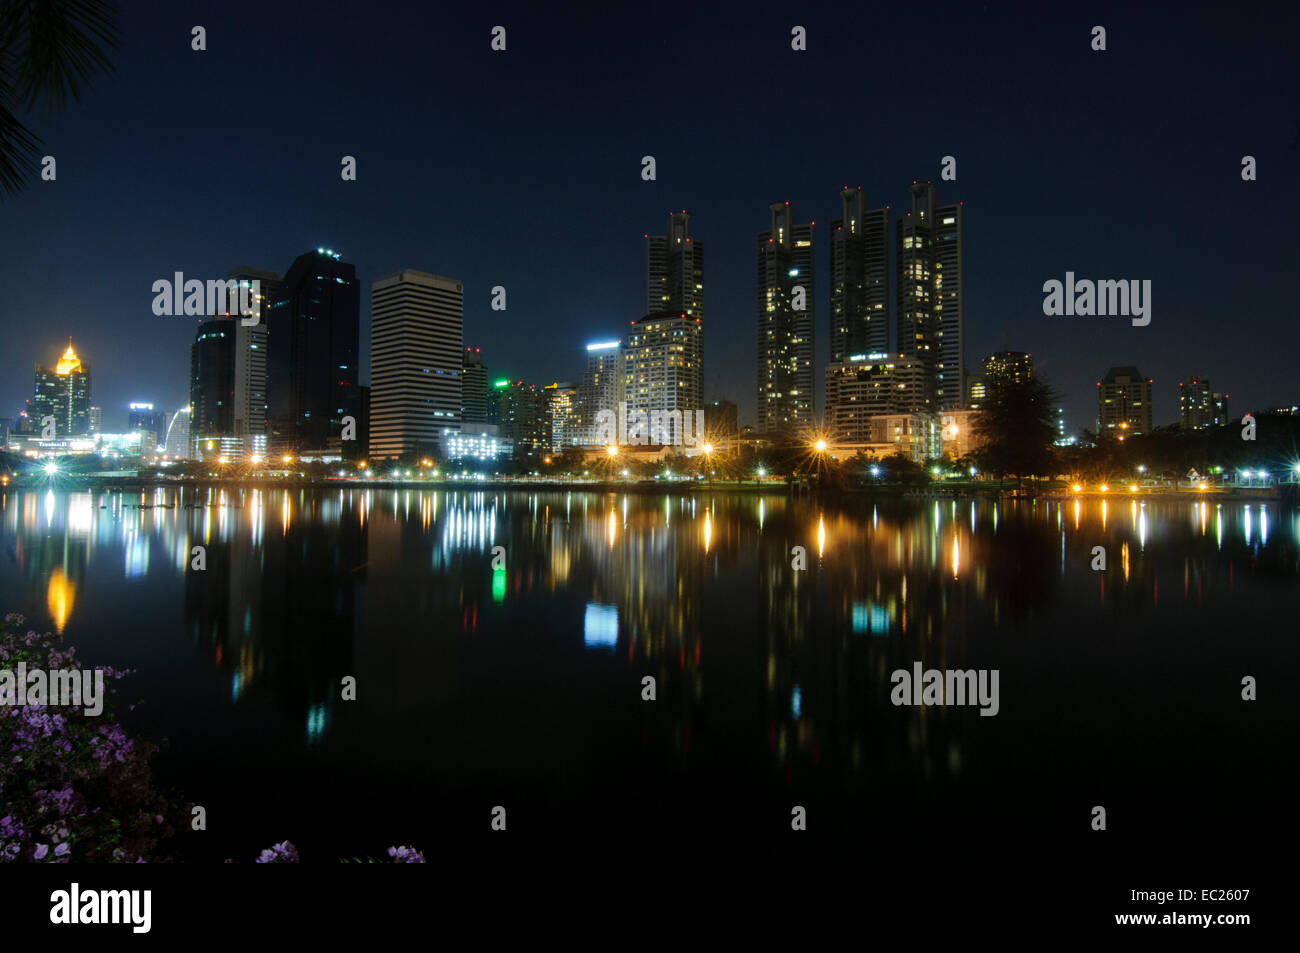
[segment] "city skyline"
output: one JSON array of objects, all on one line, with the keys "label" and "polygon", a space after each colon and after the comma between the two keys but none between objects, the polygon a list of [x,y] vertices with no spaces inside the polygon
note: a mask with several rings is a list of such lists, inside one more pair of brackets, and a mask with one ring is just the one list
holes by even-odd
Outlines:
[{"label": "city skyline", "polygon": [[[354,128],[402,109],[424,109],[412,96],[349,99],[337,129],[253,158],[233,157],[210,193],[190,194],[191,164],[170,140],[141,179],[135,154],[113,146],[92,158],[80,152],[113,128],[128,139],[151,121],[136,104],[216,110],[232,95],[254,104],[244,139],[276,114],[237,71],[210,90],[211,71],[233,55],[215,43],[204,59],[168,36],[174,27],[126,10],[124,26],[158,62],[124,48],[118,77],[81,106],[41,127],[46,150],[60,157],[60,176],[7,201],[0,249],[14,268],[33,275],[0,310],[6,345],[0,367],[0,413],[11,416],[29,395],[28,367],[71,334],[86,354],[115,355],[114,372],[95,381],[106,429],[120,429],[132,400],[179,407],[188,390],[184,360],[196,328],[189,319],[148,314],[149,284],[175,271],[217,277],[235,261],[275,262],[321,244],[343,250],[365,285],[404,266],[455,276],[465,285],[465,343],[482,345],[494,375],[543,383],[580,377],[587,342],[615,337],[644,313],[645,235],[661,233],[665,214],[689,210],[691,234],[707,246],[704,400],[731,399],[755,425],[752,241],[764,224],[762,205],[779,196],[811,221],[822,262],[813,293],[818,309],[812,376],[820,409],[830,348],[831,252],[828,224],[843,215],[842,185],[859,183],[873,208],[905,209],[907,182],[929,180],[965,209],[965,361],[970,369],[987,353],[1014,348],[1034,352],[1039,372],[1061,390],[1068,430],[1089,426],[1096,414],[1090,383],[1111,366],[1137,365],[1154,380],[1156,425],[1179,421],[1177,386],[1193,369],[1210,376],[1241,410],[1293,403],[1286,357],[1279,349],[1221,346],[1241,326],[1276,335],[1294,309],[1285,278],[1299,196],[1288,174],[1290,131],[1267,48],[1247,58],[1238,39],[1215,30],[1214,56],[1235,63],[1254,94],[1245,102],[1194,76],[1183,96],[1216,124],[1213,150],[1192,123],[1150,124],[1148,116],[1170,109],[1160,68],[1172,46],[1207,53],[1203,12],[1174,24],[1145,13],[1112,17],[1111,34],[1163,38],[1159,45],[1114,44],[1102,55],[1081,39],[1052,90],[1021,89],[1016,77],[1042,63],[1076,24],[957,12],[934,24],[933,44],[957,70],[979,58],[987,85],[944,85],[946,119],[919,128],[909,118],[937,88],[933,80],[910,89],[887,77],[868,98],[890,143],[867,151],[866,133],[842,128],[831,105],[809,98],[799,121],[810,147],[790,154],[708,132],[744,73],[729,49],[739,42],[785,48],[788,13],[758,7],[752,21],[734,24],[701,12],[691,22],[653,21],[646,28],[709,77],[684,128],[641,109],[634,120],[604,118],[597,133],[558,115],[541,91],[519,88],[519,71],[545,66],[574,116],[603,115],[615,97],[653,99],[636,72],[655,43],[620,43],[617,30],[596,44],[605,54],[573,63],[521,39],[548,28],[522,10],[509,54],[472,53],[473,16],[453,11],[444,28],[466,38],[436,70],[445,81],[469,69],[482,83],[450,103],[450,121],[459,129],[514,130],[531,144],[524,164],[509,150],[451,145],[414,179],[423,140],[407,121],[378,137]],[[1154,323],[1145,329],[1104,318],[1049,318],[1042,314],[1042,282],[1066,272],[1150,278],[1155,291]],[[382,81],[360,78],[361,89],[415,88],[414,38],[384,53],[365,28],[348,42],[362,63],[394,62]],[[846,74],[835,56],[778,60],[771,67],[792,100]],[[345,89],[338,78],[311,70],[276,77],[306,115],[335,115],[330,94]],[[1097,162],[1101,148],[1072,137],[1076,126],[1108,122],[1136,143],[1131,163]],[[266,30],[242,40],[237,57],[265,63],[282,14],[266,10]],[[804,18],[813,44],[844,45],[837,17],[811,10]],[[560,202],[516,203],[510,217],[477,214],[521,189],[561,195]],[[327,52],[337,46],[336,25],[293,23]],[[977,121],[998,100],[1013,120],[991,133]],[[1247,224],[1263,239],[1250,251],[1225,237]],[[577,19],[570,40],[577,45],[609,25]],[[230,208],[254,207],[267,223],[250,231]],[[1259,158],[1260,181],[1242,181],[1239,154]],[[339,180],[341,155],[357,155],[357,181]],[[885,28],[902,36],[915,13],[891,13]],[[1182,237],[1179,255],[1152,254],[1170,232]],[[1204,287],[1233,288],[1231,315]],[[509,309],[491,310],[491,288],[509,289]],[[641,180],[642,156],[657,157],[657,180]],[[370,302],[361,296],[361,341],[370,335]],[[941,179],[944,156],[956,157],[956,182]],[[86,231],[86,221],[117,222],[117,232]],[[762,109],[740,99],[738,123]],[[849,27],[873,25],[863,13],[847,15]],[[373,377],[363,352],[359,383]],[[155,68],[176,79],[159,89]],[[1001,102],[1011,88],[1023,102]]]}]

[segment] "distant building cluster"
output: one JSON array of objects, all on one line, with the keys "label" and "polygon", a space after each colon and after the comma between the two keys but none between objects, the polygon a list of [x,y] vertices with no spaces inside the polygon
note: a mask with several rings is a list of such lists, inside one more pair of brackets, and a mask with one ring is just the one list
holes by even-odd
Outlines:
[{"label": "distant building cluster", "polygon": [[[933,183],[912,182],[907,210],[893,223],[893,268],[890,264],[891,208],[870,208],[861,187],[840,190],[837,217],[828,222],[830,361],[823,367],[824,403],[815,408],[816,222],[798,223],[789,202],[772,203],[756,241],[757,425],[740,427],[734,402],[704,399],[705,247],[690,231],[690,213],[670,212],[666,233],[644,236],[645,313],[629,321],[624,334],[591,341],[572,381],[539,384],[492,374],[482,348],[464,343],[464,285],[458,279],[406,268],[371,284],[370,387],[360,386],[360,287],[354,266],[329,248],[299,254],[284,274],[245,266],[230,270],[215,314],[200,316],[189,352],[189,401],[170,411],[132,402],[125,434],[104,434],[100,407],[91,403],[91,370],[70,345],[54,366],[36,365],[33,397],[15,418],[0,418],[0,443],[34,455],[99,451],[218,462],[291,463],[440,458],[451,463],[546,462],[563,453],[587,454],[612,442],[639,444],[625,439],[629,421],[671,421],[674,426],[652,428],[647,454],[662,456],[700,414],[707,440],[686,440],[682,451],[761,445],[778,434],[824,439],[833,456],[904,454],[919,462],[949,454],[960,459],[978,449],[976,416],[1034,374],[1033,356],[1025,351],[995,351],[973,370],[966,365],[962,203],[941,204]],[[1117,366],[1098,382],[1097,435],[1120,440],[1152,432],[1152,382],[1132,366]],[[1179,383],[1180,423],[1189,430],[1227,424],[1227,398],[1202,377]],[[250,288],[257,289],[257,323],[241,320]],[[1056,444],[1072,444],[1058,410]]]}]

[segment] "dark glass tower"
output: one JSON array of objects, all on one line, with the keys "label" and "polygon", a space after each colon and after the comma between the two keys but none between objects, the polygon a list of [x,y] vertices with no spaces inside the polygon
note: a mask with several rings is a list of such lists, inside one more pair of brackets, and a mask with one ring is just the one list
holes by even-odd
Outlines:
[{"label": "dark glass tower", "polygon": [[360,293],[354,265],[340,261],[341,255],[323,248],[298,256],[284,277],[279,298],[271,305],[268,323],[267,415],[271,449],[273,455],[330,452],[353,456],[365,451],[358,440],[342,444],[342,420],[347,415],[359,420],[360,402],[358,374]]},{"label": "dark glass tower", "polygon": [[846,188],[841,191],[842,217],[830,222],[831,266],[830,361],[834,363],[848,360],[852,356],[889,352],[889,329],[888,208],[868,210],[862,188]]},{"label": "dark glass tower", "polygon": [[191,408],[190,433],[192,438],[203,437],[232,436],[234,431],[235,389],[236,322],[228,318],[220,318],[200,323],[191,350],[190,395]]}]

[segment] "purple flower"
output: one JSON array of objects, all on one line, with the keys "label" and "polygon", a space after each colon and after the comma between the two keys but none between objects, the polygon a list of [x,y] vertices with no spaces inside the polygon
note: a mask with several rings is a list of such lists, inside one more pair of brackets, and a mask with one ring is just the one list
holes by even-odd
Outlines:
[{"label": "purple flower", "polygon": [[68,855],[70,851],[70,845],[65,842],[59,844],[54,851],[54,855],[61,857]]},{"label": "purple flower", "polygon": [[48,852],[48,846],[44,844],[37,844],[33,851],[33,860],[40,860],[44,859]]},{"label": "purple flower", "polygon": [[403,846],[399,847],[390,847],[387,854],[392,858],[394,863],[427,863],[423,854],[415,849]]}]

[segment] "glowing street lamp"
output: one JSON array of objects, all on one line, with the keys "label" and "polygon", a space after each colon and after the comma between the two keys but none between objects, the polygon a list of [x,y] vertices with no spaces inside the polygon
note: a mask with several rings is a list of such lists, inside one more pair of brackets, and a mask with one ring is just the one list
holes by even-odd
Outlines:
[{"label": "glowing street lamp", "polygon": [[615,458],[618,454],[618,449],[617,445],[612,444],[607,446],[606,450],[607,454],[610,458]]}]

